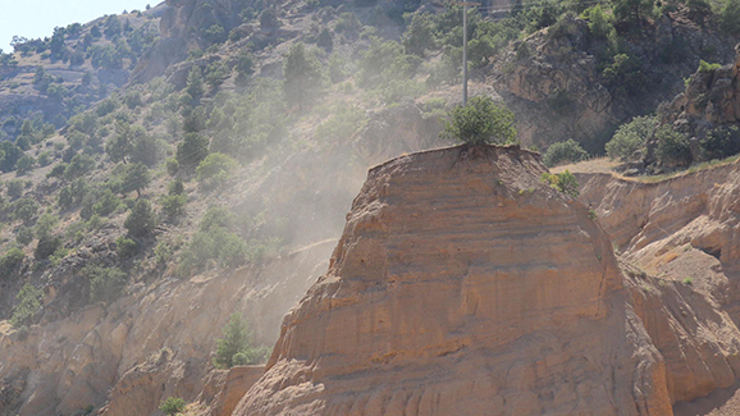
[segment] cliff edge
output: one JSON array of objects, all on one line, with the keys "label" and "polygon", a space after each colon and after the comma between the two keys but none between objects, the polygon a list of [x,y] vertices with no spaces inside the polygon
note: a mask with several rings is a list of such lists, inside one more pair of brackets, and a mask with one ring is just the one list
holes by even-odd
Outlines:
[{"label": "cliff edge", "polygon": [[458,146],[402,156],[372,169],[353,206],[343,235],[331,259],[330,269],[286,317],[266,373],[247,393],[233,414],[238,415],[579,415],[672,415],[663,360],[631,307],[609,240],[582,204],[542,183],[539,176],[546,171],[536,154],[516,148]]}]

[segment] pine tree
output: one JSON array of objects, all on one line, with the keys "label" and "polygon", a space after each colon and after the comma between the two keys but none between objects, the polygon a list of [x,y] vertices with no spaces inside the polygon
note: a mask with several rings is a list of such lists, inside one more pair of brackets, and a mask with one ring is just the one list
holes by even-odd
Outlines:
[{"label": "pine tree", "polygon": [[289,101],[295,101],[301,110],[309,99],[317,95],[321,88],[322,80],[321,66],[317,59],[313,56],[307,54],[305,48],[304,44],[299,42],[293,45],[286,58],[284,69],[284,88],[286,96]]}]

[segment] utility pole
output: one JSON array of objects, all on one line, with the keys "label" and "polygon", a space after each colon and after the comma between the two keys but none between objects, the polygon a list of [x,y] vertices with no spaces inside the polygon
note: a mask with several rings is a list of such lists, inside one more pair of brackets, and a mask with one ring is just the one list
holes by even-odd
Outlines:
[{"label": "utility pole", "polygon": [[467,72],[468,68],[467,61],[467,45],[468,41],[467,36],[467,23],[468,15],[467,11],[469,6],[477,6],[481,3],[453,1],[452,4],[463,5],[463,61],[462,65],[463,77],[463,106],[467,105],[468,95],[467,84],[468,76]]}]

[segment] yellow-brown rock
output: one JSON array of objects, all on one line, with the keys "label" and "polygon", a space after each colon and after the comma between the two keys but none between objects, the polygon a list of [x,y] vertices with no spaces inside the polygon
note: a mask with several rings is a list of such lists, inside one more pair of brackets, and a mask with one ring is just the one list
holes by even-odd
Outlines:
[{"label": "yellow-brown rock", "polygon": [[536,154],[513,148],[463,146],[412,154],[374,168],[353,206],[343,235],[333,255],[328,273],[315,284],[298,306],[287,315],[266,373],[245,395],[234,415],[407,415],[672,415],[663,362],[629,303],[609,241],[583,205],[541,183],[540,176],[546,170]]}]

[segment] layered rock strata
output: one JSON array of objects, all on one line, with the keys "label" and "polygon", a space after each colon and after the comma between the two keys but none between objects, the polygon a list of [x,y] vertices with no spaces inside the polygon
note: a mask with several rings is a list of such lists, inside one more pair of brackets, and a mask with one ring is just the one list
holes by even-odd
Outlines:
[{"label": "layered rock strata", "polygon": [[345,231],[332,257],[329,270],[286,317],[266,373],[247,393],[234,415],[629,415],[672,415],[663,362],[627,299],[610,243],[583,205],[541,183],[540,176],[546,170],[536,154],[516,148],[485,147],[440,149],[401,157],[372,169],[349,214]]}]

